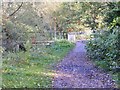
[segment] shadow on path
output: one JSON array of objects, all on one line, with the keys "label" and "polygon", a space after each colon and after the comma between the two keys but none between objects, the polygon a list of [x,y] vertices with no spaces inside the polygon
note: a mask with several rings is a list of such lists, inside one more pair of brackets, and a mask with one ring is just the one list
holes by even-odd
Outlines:
[{"label": "shadow on path", "polygon": [[76,44],[75,48],[54,68],[56,68],[55,70],[57,74],[54,76],[53,81],[53,87],[56,88],[111,88],[115,87],[115,84],[113,80],[112,80],[110,75],[106,73],[101,70],[98,70],[92,62],[86,57],[85,42],[85,41],[80,40],[82,41],[77,41]]}]

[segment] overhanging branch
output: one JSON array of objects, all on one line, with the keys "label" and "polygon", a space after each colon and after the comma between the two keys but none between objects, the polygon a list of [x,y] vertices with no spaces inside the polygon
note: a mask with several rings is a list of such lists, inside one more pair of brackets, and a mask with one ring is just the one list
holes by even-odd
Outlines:
[{"label": "overhanging branch", "polygon": [[11,14],[10,13],[9,17],[12,16],[22,7],[23,3],[23,1],[20,6]]}]

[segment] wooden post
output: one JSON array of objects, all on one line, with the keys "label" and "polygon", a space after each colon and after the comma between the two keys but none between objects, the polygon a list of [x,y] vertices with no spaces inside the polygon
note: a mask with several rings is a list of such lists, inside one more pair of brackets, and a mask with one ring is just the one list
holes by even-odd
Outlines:
[{"label": "wooden post", "polygon": [[36,44],[36,40],[34,36],[32,38],[32,44]]},{"label": "wooden post", "polygon": [[54,18],[54,37],[56,41],[56,18]]}]

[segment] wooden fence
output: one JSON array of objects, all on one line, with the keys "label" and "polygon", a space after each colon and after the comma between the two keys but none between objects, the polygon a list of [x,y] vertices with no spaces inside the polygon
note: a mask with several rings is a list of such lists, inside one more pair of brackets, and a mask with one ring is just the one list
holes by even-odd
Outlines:
[{"label": "wooden fence", "polygon": [[[66,32],[49,32],[45,33],[37,32],[29,32],[28,35],[30,37],[29,40],[30,40],[32,44],[41,44],[41,45],[46,43],[50,43],[54,41],[52,40],[59,39],[67,39],[67,37],[68,37]],[[26,35],[24,34],[28,32],[22,32],[18,34],[21,35]],[[23,43],[26,41],[17,41],[19,42],[23,42]],[[42,40],[42,38],[43,38],[43,39]],[[44,38],[45,38],[45,39],[44,40]]]},{"label": "wooden fence", "polygon": [[[52,42],[56,39],[67,39],[67,33],[65,32],[49,32],[43,33],[45,32],[41,33],[43,32],[28,32],[30,33],[26,32],[21,32],[17,33],[19,38],[18,38],[15,40],[10,39],[13,41],[10,43],[24,43],[25,44],[27,40],[31,41],[29,42],[33,44],[31,45],[37,45],[35,44],[42,45],[48,45],[52,43],[54,43]],[[4,39],[6,38],[4,38],[2,43],[4,44],[4,42],[9,41]],[[2,33],[3,35],[4,36],[5,34],[6,33]]]}]

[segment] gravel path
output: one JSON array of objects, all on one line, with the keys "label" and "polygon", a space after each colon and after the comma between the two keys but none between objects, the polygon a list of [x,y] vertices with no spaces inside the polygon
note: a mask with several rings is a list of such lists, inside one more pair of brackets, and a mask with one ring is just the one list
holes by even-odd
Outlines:
[{"label": "gravel path", "polygon": [[76,44],[76,46],[64,59],[57,65],[55,70],[57,74],[54,76],[53,83],[53,87],[56,88],[111,88],[115,87],[114,81],[112,81],[111,76],[108,74],[99,69],[98,70],[95,66],[86,56],[85,44],[84,41],[77,41]]}]

